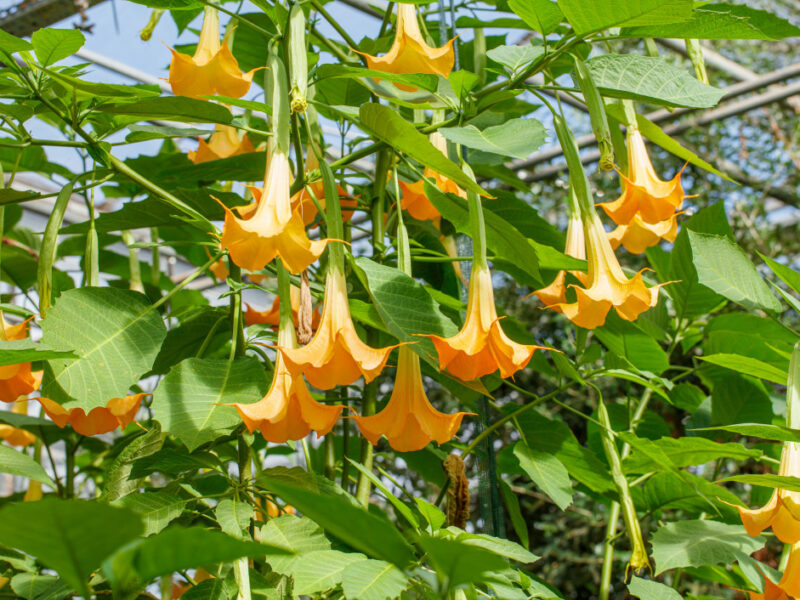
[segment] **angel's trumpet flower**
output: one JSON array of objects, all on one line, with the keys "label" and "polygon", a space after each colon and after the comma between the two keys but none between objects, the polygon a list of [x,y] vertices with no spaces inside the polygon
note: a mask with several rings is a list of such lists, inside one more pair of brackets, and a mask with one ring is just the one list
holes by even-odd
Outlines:
[{"label": "angel's trumpet flower", "polygon": [[[570,216],[567,231],[566,239],[565,254],[578,259],[585,260],[586,256],[586,246],[582,221],[578,212],[573,212]],[[546,306],[558,312],[562,312],[561,307],[566,301],[567,286],[566,281],[567,271],[560,271],[552,283],[546,287],[533,292]],[[569,271],[581,284],[587,285],[587,274],[579,271]]]},{"label": "angel's trumpet flower", "polygon": [[[648,288],[643,281],[641,271],[629,279],[623,271],[615,255],[601,221],[594,211],[582,215],[588,265],[588,273],[582,280],[582,286],[572,285],[576,298],[575,302],[567,302],[565,289],[562,297],[548,307],[563,313],[578,326],[593,329],[604,324],[609,311],[613,307],[624,320],[633,321],[643,312],[656,305],[658,298],[658,290],[663,284]],[[537,295],[548,289],[537,291]]]},{"label": "angel's trumpet flower", "polygon": [[779,583],[775,584],[766,576],[764,576],[764,587],[763,592],[759,592],[747,591],[750,600],[792,600],[800,597],[800,544],[794,544],[790,549],[788,560],[783,574]]},{"label": "angel's trumpet flower", "polygon": [[646,223],[637,213],[627,225],[619,225],[607,235],[614,251],[621,245],[629,252],[635,254],[642,254],[647,248],[657,245],[662,238],[673,243],[678,233],[677,216],[681,213],[677,213],[664,221],[653,224]]},{"label": "angel's trumpet flower", "polygon": [[124,429],[133,421],[138,411],[143,397],[151,394],[145,393],[132,394],[121,398],[113,398],[108,401],[105,407],[96,407],[90,410],[88,414],[81,408],[67,408],[47,398],[41,397],[37,398],[48,417],[54,421],[57,426],[63,428],[69,423],[77,433],[86,436],[91,436],[107,433],[117,428]]},{"label": "angel's trumpet flower", "polygon": [[[424,178],[412,183],[400,182],[401,194],[401,206],[414,218],[420,220],[437,220],[441,216],[439,212],[430,201],[424,191]],[[433,179],[437,186],[442,192],[455,194],[466,199],[466,193],[454,182],[448,178],[441,175],[429,167],[424,168],[424,177]],[[440,132],[436,131],[429,135],[429,142],[446,156],[447,152],[447,142]]]},{"label": "angel's trumpet flower", "polygon": [[[246,326],[258,324],[264,324],[278,327],[280,323],[280,297],[276,296],[271,307],[263,311],[258,310],[245,303],[244,322]],[[298,323],[298,314],[300,303],[300,290],[296,286],[292,285],[290,289],[291,305],[292,314],[295,325]],[[316,328],[319,324],[320,316],[319,308],[317,306],[312,313],[312,328]]]},{"label": "angel's trumpet flower", "polygon": [[[784,543],[793,544],[800,542],[800,492],[776,488],[767,504],[761,508],[751,510],[737,507],[744,526],[749,535],[756,536],[771,526],[776,537]],[[800,427],[800,347],[796,346],[791,357],[787,390],[787,425],[792,428]],[[800,477],[800,442],[784,442],[779,468],[779,475],[787,477]],[[800,590],[800,579],[796,585]]]},{"label": "angel's trumpet flower", "polygon": [[239,98],[248,93],[254,73],[258,68],[243,74],[225,40],[220,44],[219,31],[219,20],[217,10],[211,7],[206,7],[198,44],[193,57],[170,48],[172,55],[168,80],[175,95],[197,98],[204,95],[216,95]]},{"label": "angel's trumpet flower", "polygon": [[[291,199],[292,210],[299,214],[305,225],[310,225],[316,218],[318,211],[314,197],[324,211],[326,204],[322,179],[318,179],[309,185],[314,195],[313,199],[305,188],[296,193]],[[343,187],[337,184],[337,189],[341,206],[351,208],[356,207],[358,203],[355,199],[351,198]],[[319,162],[314,152],[309,152],[305,164],[305,169],[307,173],[319,168]],[[343,223],[349,221],[353,214],[353,210],[342,210]]]},{"label": "angel's trumpet flower", "polygon": [[[39,388],[42,378],[42,371],[32,372],[30,362],[0,366],[0,400],[7,402],[15,402],[19,397],[27,395]],[[29,319],[17,325],[11,325],[6,322],[4,317],[0,316],[0,323],[2,327],[0,331],[0,338],[4,341],[18,341],[26,338]]]},{"label": "angel's trumpet flower", "polygon": [[[441,47],[435,48],[428,45],[421,32],[417,18],[416,5],[405,3],[399,3],[397,9],[397,18],[395,39],[388,53],[381,57],[360,53],[365,57],[368,67],[373,70],[397,74],[411,74],[422,73],[437,74],[447,78],[454,65],[453,39]],[[408,91],[417,91],[415,87],[397,83],[398,88]]]},{"label": "angel's trumpet flower", "polygon": [[[251,434],[255,429],[261,432],[265,440],[275,443],[283,443],[289,440],[298,440],[307,436],[313,429],[320,438],[332,430],[344,407],[343,405],[324,405],[313,399],[301,374],[290,372],[283,354],[279,352],[275,365],[273,380],[268,392],[260,401],[250,404],[233,404]],[[297,348],[294,326],[288,317],[279,330],[278,343],[281,348],[292,349]]]},{"label": "angel's trumpet flower", "polygon": [[617,225],[629,225],[637,214],[643,222],[651,224],[661,223],[672,217],[677,209],[681,208],[685,195],[681,183],[682,169],[671,181],[663,181],[656,174],[648,155],[643,137],[637,128],[629,127],[627,136],[628,148],[628,174],[623,176],[623,193],[616,201],[599,204]]},{"label": "angel's trumpet flower", "polygon": [[[7,424],[0,424],[0,438],[10,445],[19,446],[26,446],[34,442],[36,438],[33,434],[26,430]],[[16,401],[12,407],[12,412],[16,414],[27,415],[28,400],[26,398]]]},{"label": "angel's trumpet flower", "polygon": [[465,321],[460,331],[454,337],[446,338],[429,334],[437,351],[441,370],[446,370],[463,381],[470,381],[499,370],[501,377],[507,378],[526,366],[539,346],[522,344],[513,341],[503,331],[495,307],[491,272],[486,264],[475,260],[470,277],[468,303]]},{"label": "angel's trumpet flower", "polygon": [[353,417],[363,435],[375,446],[382,435],[386,437],[391,447],[397,451],[404,452],[420,450],[433,440],[440,444],[445,443],[453,438],[458,430],[464,416],[471,413],[460,412],[453,414],[440,413],[430,404],[423,386],[419,358],[409,347],[404,346],[399,349],[398,366],[393,390],[389,401],[383,410],[373,416]]},{"label": "angel's trumpet flower", "polygon": [[196,164],[257,151],[246,133],[240,138],[236,128],[225,125],[217,125],[214,131],[207,142],[198,137],[198,150],[188,153],[189,160]]},{"label": "angel's trumpet flower", "polygon": [[326,277],[325,294],[321,319],[318,328],[310,342],[302,348],[279,348],[290,370],[295,373],[303,373],[313,386],[320,389],[331,389],[339,385],[350,385],[362,375],[367,383],[375,378],[384,367],[393,347],[376,349],[369,346],[360,339],[355,329],[350,313],[345,275],[342,267],[332,263]]},{"label": "angel's trumpet flower", "polygon": [[270,158],[263,189],[250,188],[256,201],[243,209],[236,209],[239,216],[225,206],[225,223],[220,245],[229,251],[230,257],[235,264],[250,271],[260,271],[277,256],[294,275],[302,271],[319,258],[328,241],[310,241],[300,216],[292,212],[290,198],[291,175],[288,154],[277,149]]}]

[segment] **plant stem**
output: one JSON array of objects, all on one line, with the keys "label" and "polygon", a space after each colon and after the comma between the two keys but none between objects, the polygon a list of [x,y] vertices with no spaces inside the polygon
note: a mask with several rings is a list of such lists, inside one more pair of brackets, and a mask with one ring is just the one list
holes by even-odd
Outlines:
[{"label": "plant stem", "polygon": [[152,305],[152,309],[156,309],[166,302],[176,293],[185,287],[195,279],[205,273],[210,267],[213,264],[223,256],[224,252],[220,251],[206,263],[184,279],[166,294],[158,300]]}]

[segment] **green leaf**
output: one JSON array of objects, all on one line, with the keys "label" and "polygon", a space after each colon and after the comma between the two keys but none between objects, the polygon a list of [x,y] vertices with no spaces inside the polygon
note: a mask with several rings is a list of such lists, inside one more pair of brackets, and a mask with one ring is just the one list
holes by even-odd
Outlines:
[{"label": "green leaf", "polygon": [[[527,275],[528,279],[526,284],[537,285],[542,284],[537,258],[526,238],[508,222],[489,211],[484,210],[484,217],[486,228],[486,240],[488,248],[496,255],[522,271],[523,276]],[[452,223],[458,232],[466,234],[471,233],[467,206],[464,200],[442,192],[436,187],[426,182],[424,187],[426,196],[445,219]]]},{"label": "green leaf", "polygon": [[4,51],[10,54],[26,51],[33,49],[33,45],[27,41],[0,29],[0,50]]},{"label": "green leaf", "polygon": [[742,249],[727,237],[697,232],[689,230],[688,235],[699,283],[704,285],[730,300],[748,309],[760,309],[775,313],[780,312],[781,305]]},{"label": "green leaf", "polygon": [[565,510],[572,502],[572,487],[568,472],[562,463],[553,455],[531,448],[523,441],[518,441],[514,446],[514,454],[519,461],[521,467],[542,492],[548,495],[561,510]]},{"label": "green leaf", "polygon": [[41,575],[33,573],[19,573],[11,579],[10,584],[12,590],[17,594],[27,600],[62,600],[73,595],[72,589],[57,577],[49,575]]},{"label": "green leaf", "polygon": [[800,273],[777,261],[764,255],[759,252],[759,255],[765,262],[773,272],[779,278],[796,293],[800,293]]},{"label": "green leaf", "polygon": [[139,489],[139,481],[132,476],[133,468],[137,460],[154,454],[160,450],[166,436],[162,433],[160,424],[156,422],[150,425],[150,429],[143,434],[136,437],[122,449],[107,470],[105,485],[101,500],[108,502],[112,502],[122,497],[135,492]]},{"label": "green leaf", "polygon": [[526,549],[530,547],[530,542],[527,522],[522,514],[519,499],[505,479],[500,479],[499,483],[504,502],[515,533],[516,533],[522,544]]},{"label": "green leaf", "polygon": [[771,474],[764,474],[762,475],[735,475],[718,480],[716,483],[722,483],[735,482],[764,487],[773,488],[778,488],[794,492],[800,492],[800,478],[792,476],[783,476]]},{"label": "green leaf", "polygon": [[464,190],[470,190],[482,195],[486,195],[485,191],[462,171],[459,167],[432,145],[426,136],[421,133],[410,123],[404,119],[395,111],[387,106],[372,103],[368,103],[361,106],[359,112],[362,126],[366,132],[411,157],[440,174],[452,180]]},{"label": "green leaf", "polygon": [[708,520],[683,520],[670,523],[660,528],[652,535],[651,540],[657,570],[656,575],[673,568],[694,567],[723,563],[728,564],[736,560],[739,553],[747,555],[763,547],[765,540],[762,536],[750,537],[739,524],[734,525]]},{"label": "green leaf", "polygon": [[470,545],[462,541],[425,536],[421,536],[417,542],[426,554],[427,558],[435,569],[438,577],[442,583],[441,593],[444,597],[448,591],[459,585],[470,583],[478,583],[486,580],[488,572],[504,570],[507,566],[506,561],[496,554],[483,548]]},{"label": "green leaf", "polygon": [[85,37],[81,32],[75,29],[63,29],[45,28],[36,30],[31,36],[31,40],[37,59],[42,66],[48,66],[66,58],[78,51],[85,44]]},{"label": "green leaf", "polygon": [[748,436],[777,441],[783,441],[800,442],[800,430],[795,430],[784,426],[755,423],[740,423],[738,424],[700,428],[690,431],[712,431],[721,430]]},{"label": "green leaf", "polygon": [[[712,165],[684,146],[677,140],[667,134],[657,125],[651,121],[646,116],[637,113],[637,122],[639,130],[646,139],[652,142],[674,155],[704,170],[730,181],[734,181],[731,177],[716,168]],[[622,107],[616,103],[607,103],[605,108],[608,115],[619,123],[624,125],[625,119]]]},{"label": "green leaf", "polygon": [[655,339],[640,329],[633,323],[623,320],[615,314],[609,314],[605,325],[594,330],[595,335],[610,351],[620,357],[625,359],[636,368],[643,371],[659,374],[669,368],[669,361],[668,356]]},{"label": "green leaf", "polygon": [[446,516],[440,509],[424,499],[423,498],[415,497],[414,499],[418,509],[430,526],[434,532],[442,527],[446,521]]},{"label": "green leaf", "polygon": [[369,559],[351,563],[345,569],[342,575],[342,587],[345,597],[349,600],[385,600],[398,597],[408,584],[408,578],[392,564],[382,561]]},{"label": "green leaf", "polygon": [[452,526],[447,529],[451,533],[457,534],[455,540],[467,545],[486,549],[495,554],[525,564],[529,564],[539,560],[540,557],[532,553],[518,544],[510,540],[496,537],[486,534],[476,534],[463,532],[460,528]]},{"label": "green leaf", "polygon": [[406,520],[413,528],[420,528],[419,522],[411,508],[393,494],[380,478],[375,475],[372,471],[356,461],[346,457],[353,467],[371,481],[373,485],[377,488],[392,505]]},{"label": "green leaf", "polygon": [[596,0],[589,2],[582,0],[559,0],[558,5],[578,35],[621,25],[660,25],[683,22],[691,17],[693,5],[692,0],[641,0],[634,2],[627,0]]},{"label": "green leaf", "polygon": [[271,519],[261,528],[262,541],[290,549],[295,554],[284,556],[278,556],[271,559],[270,564],[271,568],[279,573],[286,574],[291,573],[295,563],[308,553],[320,550],[330,549],[331,544],[325,536],[320,526],[309,518],[290,515],[283,515],[277,518]]},{"label": "green leaf", "polygon": [[164,492],[148,491],[141,493],[137,491],[116,500],[112,505],[126,508],[140,515],[144,526],[143,536],[149,536],[161,531],[172,521],[182,514],[184,507],[184,501],[177,496]]},{"label": "green leaf", "polygon": [[648,580],[633,576],[631,580],[627,585],[630,594],[644,600],[681,600],[682,596],[674,589],[659,582]]},{"label": "green leaf", "polygon": [[55,484],[47,474],[41,464],[40,464],[22,451],[17,450],[5,445],[0,445],[0,472],[31,479],[48,485],[55,489]]},{"label": "green leaf", "polygon": [[25,339],[16,341],[0,341],[0,366],[12,365],[27,362],[60,358],[66,359],[78,357],[72,351],[57,351],[51,350],[44,344],[34,342],[30,337]]},{"label": "green leaf", "polygon": [[[529,64],[544,54],[544,46],[525,45],[514,45],[508,46],[504,45],[493,48],[487,52],[487,56],[492,60],[502,65],[508,67],[513,73]],[[517,158],[526,158],[522,156]]]},{"label": "green leaf", "polygon": [[209,130],[195,128],[151,125],[143,125],[133,124],[128,127],[130,132],[125,139],[129,142],[135,142],[144,141],[152,139],[158,139],[178,137],[192,137],[209,135]]},{"label": "green leaf", "polygon": [[402,84],[435,93],[439,84],[439,76],[425,73],[413,74],[398,74],[339,64],[323,64],[316,70],[317,82],[332,78],[372,78]]},{"label": "green leaf", "polygon": [[710,86],[699,81],[689,71],[674,66],[662,58],[630,54],[624,55],[608,54],[595,57],[586,62],[593,80],[603,96],[616,98],[631,99],[671,107],[706,108],[715,106],[724,95],[724,91]]},{"label": "green leaf", "polygon": [[442,135],[451,142],[482,151],[508,157],[523,159],[528,157],[544,143],[546,137],[544,127],[538,120],[517,118],[496,126],[488,127],[482,131],[473,125],[469,125],[462,127],[448,127],[439,129]]},{"label": "green leaf", "polygon": [[688,39],[748,39],[769,41],[800,36],[800,29],[789,22],[771,13],[746,6],[726,3],[713,3],[694,10],[691,17],[688,21],[678,24],[662,25],[658,27],[636,27],[623,29],[620,35],[634,37],[654,37]]},{"label": "green leaf", "polygon": [[736,354],[719,353],[706,356],[698,356],[700,360],[730,369],[741,373],[770,381],[782,385],[786,385],[788,376],[788,371],[776,367],[771,364],[749,357]]},{"label": "green leaf", "polygon": [[554,31],[562,21],[564,17],[557,3],[550,0],[509,0],[509,6],[514,13],[521,17],[527,26],[544,35],[548,35]]},{"label": "green leaf", "polygon": [[102,83],[86,81],[72,76],[65,73],[47,69],[41,69],[51,77],[59,82],[87,95],[93,97],[126,98],[151,97],[160,95],[160,89],[156,86],[139,86]]},{"label": "green leaf", "polygon": [[349,545],[371,557],[387,561],[403,569],[413,561],[413,553],[403,537],[389,521],[382,519],[351,503],[344,496],[316,491],[265,472],[263,479],[267,487],[288,503],[316,522],[327,531]]},{"label": "green leaf", "polygon": [[226,124],[230,124],[233,118],[229,110],[220,104],[191,98],[178,96],[174,97],[165,96],[163,97],[141,99],[135,102],[104,104],[98,107],[97,110],[108,113],[114,114],[136,116],[141,120],[160,119],[192,123],[203,122]]},{"label": "green leaf", "polygon": [[235,539],[221,532],[200,527],[172,527],[120,550],[103,563],[103,572],[115,590],[122,594],[140,589],[150,581],[160,576],[195,567],[207,567],[217,563],[230,562],[238,558],[282,555],[291,552],[285,548],[249,541]]},{"label": "green leaf", "polygon": [[[664,437],[657,440],[652,440],[652,444],[660,449],[676,466],[681,467],[700,465],[722,458],[729,458],[741,461],[745,461],[752,458],[756,459],[762,456],[762,451],[754,448],[748,448],[737,443],[718,443],[708,439],[699,437],[686,437],[678,438]],[[626,473],[642,473],[651,467],[650,460],[639,454],[634,454],[626,459],[623,464]]]},{"label": "green leaf", "polygon": [[335,550],[318,550],[304,554],[302,560],[293,563],[293,567],[289,573],[292,577],[294,583],[293,588],[293,593],[298,596],[310,596],[333,588],[342,583],[345,570],[349,567],[367,560],[363,555],[356,553],[347,553]]},{"label": "green leaf", "polygon": [[222,404],[257,402],[265,394],[267,385],[264,369],[259,361],[249,356],[233,360],[188,358],[184,360],[170,370],[157,388],[153,398],[153,407],[164,429],[186,445],[190,451],[205,443],[231,431],[242,423],[234,408]]},{"label": "green leaf", "polygon": [[180,10],[193,9],[203,6],[194,0],[130,0],[136,3],[155,9],[172,10]]},{"label": "green leaf", "polygon": [[249,503],[233,500],[235,499],[227,498],[219,502],[214,511],[216,519],[219,524],[222,531],[227,534],[238,539],[246,539],[248,529],[254,514],[253,509]]},{"label": "green leaf", "polygon": [[120,547],[139,536],[143,527],[138,516],[130,510],[109,506],[98,501],[64,500],[48,497],[40,501],[10,504],[0,509],[0,544],[29,554],[57,572],[67,584],[87,599],[91,595],[87,584],[90,574],[98,568],[103,560]]},{"label": "green leaf", "polygon": [[47,362],[42,387],[42,395],[71,408],[80,408],[87,412],[96,407],[104,407],[111,398],[124,397],[143,374],[150,370],[166,334],[166,330],[157,310],[153,308],[146,296],[137,292],[106,287],[86,287],[63,292],[41,323],[44,344],[55,351],[76,352],[78,359],[52,359]]}]

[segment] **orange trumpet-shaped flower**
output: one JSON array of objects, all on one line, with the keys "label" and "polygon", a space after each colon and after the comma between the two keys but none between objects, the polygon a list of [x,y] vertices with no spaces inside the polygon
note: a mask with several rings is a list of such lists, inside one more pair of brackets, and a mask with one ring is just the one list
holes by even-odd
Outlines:
[{"label": "orange trumpet-shaped flower", "polygon": [[[14,402],[21,396],[26,396],[40,387],[43,371],[31,372],[31,362],[0,366],[0,400],[7,402]],[[17,325],[11,325],[6,322],[4,317],[0,316],[2,327],[0,331],[0,338],[5,341],[18,341],[24,339],[27,335],[27,326],[29,319]]]},{"label": "orange trumpet-shaped flower", "polygon": [[260,271],[277,256],[292,273],[299,273],[319,258],[328,241],[309,241],[301,217],[292,212],[289,194],[291,179],[288,155],[283,152],[275,152],[269,161],[264,188],[260,190],[251,187],[255,199],[254,203],[242,209],[237,209],[239,216],[223,205],[226,213],[221,243],[222,247],[228,249],[231,258],[237,265],[250,271]]},{"label": "orange trumpet-shaped flower", "polygon": [[[0,424],[0,438],[7,442],[8,444],[16,446],[26,446],[34,442],[36,438],[33,434],[26,430],[7,424]],[[21,399],[14,403],[12,407],[12,412],[18,414],[27,415],[27,411],[28,399]]]},{"label": "orange trumpet-shaped flower", "polygon": [[243,74],[225,40],[220,44],[218,14],[215,8],[206,7],[203,22],[197,47],[193,56],[178,52],[171,48],[172,56],[168,80],[175,95],[197,98],[203,95],[218,95],[239,98],[248,93],[255,70]]},{"label": "orange trumpet-shaped flower", "polygon": [[494,300],[491,273],[487,265],[476,261],[473,266],[469,284],[468,306],[465,321],[460,331],[453,337],[445,338],[435,335],[429,335],[437,351],[441,370],[447,370],[453,375],[464,381],[470,381],[499,370],[501,377],[507,378],[526,366],[534,353],[540,346],[520,344],[513,341],[502,331]]},{"label": "orange trumpet-shaped flower", "polygon": [[646,223],[637,213],[627,225],[620,225],[607,235],[614,251],[621,245],[629,252],[635,254],[642,254],[646,249],[659,243],[662,238],[673,243],[678,233],[677,216],[681,213],[677,213],[664,221],[653,224]]},{"label": "orange trumpet-shaped flower", "polygon": [[[773,533],[784,543],[794,544],[800,541],[800,493],[776,488],[767,504],[761,508],[753,510],[737,507],[744,526],[749,535],[756,536],[766,529],[772,527]],[[800,443],[786,442],[783,447],[779,469],[779,475],[796,477],[800,476]],[[800,589],[800,580],[797,585]]]},{"label": "orange trumpet-shaped flower", "polygon": [[[453,39],[441,47],[435,48],[428,45],[421,32],[417,18],[416,5],[399,2],[397,10],[397,19],[395,39],[388,53],[382,57],[361,53],[365,58],[370,69],[395,74],[409,74],[424,73],[437,74],[447,78],[452,70],[454,65]],[[395,84],[401,89],[408,91],[417,91],[415,87],[402,84]]]},{"label": "orange trumpet-shaped flower", "polygon": [[[244,320],[246,326],[258,324],[266,324],[278,327],[280,323],[280,300],[277,294],[271,307],[264,311],[259,311],[251,307],[249,304],[245,303]],[[293,320],[296,327],[298,323],[298,314],[300,302],[300,290],[296,286],[292,285],[290,289],[291,305]],[[316,307],[312,314],[312,328],[316,329],[319,323],[320,315],[319,307]]]},{"label": "orange trumpet-shaped flower", "polygon": [[382,435],[386,437],[391,447],[400,452],[406,452],[420,450],[433,440],[440,444],[446,443],[454,437],[458,430],[464,416],[471,413],[460,412],[453,414],[441,413],[432,406],[428,399],[423,386],[419,358],[410,348],[404,346],[399,349],[398,364],[394,387],[389,401],[383,410],[372,416],[353,416],[362,435],[375,445]]},{"label": "orange trumpet-shaped flower", "polygon": [[604,324],[609,310],[613,307],[624,320],[633,321],[643,312],[656,305],[658,298],[658,290],[663,284],[649,288],[645,285],[640,272],[630,279],[624,273],[612,249],[604,228],[598,216],[593,212],[583,217],[583,227],[586,244],[586,254],[588,261],[588,273],[584,276],[579,277],[583,287],[575,285],[569,286],[575,291],[576,302],[566,302],[566,288],[562,285],[559,298],[556,293],[556,289],[552,285],[536,292],[541,297],[555,301],[547,307],[564,314],[577,325],[589,329],[593,329]]},{"label": "orange trumpet-shaped flower", "polygon": [[628,144],[628,176],[622,175],[624,186],[622,195],[616,201],[599,204],[617,225],[628,225],[637,213],[644,222],[653,224],[665,221],[673,216],[676,210],[681,208],[685,195],[681,183],[682,170],[671,181],[663,181],[657,176],[648,155],[644,140],[638,129],[630,128],[627,138]]},{"label": "orange trumpet-shaped flower", "polygon": [[749,591],[747,592],[751,600],[792,600],[800,597],[800,544],[793,544],[790,549],[789,556],[784,572],[778,585],[771,581],[768,577],[764,576],[764,589],[762,593]]},{"label": "orange trumpet-shaped flower", "polygon": [[362,375],[367,383],[375,378],[384,367],[393,347],[376,349],[369,346],[360,339],[355,329],[350,313],[345,276],[340,267],[332,266],[327,273],[322,316],[318,328],[310,342],[302,348],[287,348],[280,345],[279,349],[286,360],[287,365],[293,373],[303,373],[312,385],[320,389],[330,389],[338,385],[350,385]]},{"label": "orange trumpet-shaped flower", "polygon": [[195,164],[211,161],[257,151],[246,134],[240,138],[236,128],[224,125],[216,125],[215,130],[207,142],[198,137],[198,150],[188,153],[188,158]]},{"label": "orange trumpet-shaped flower", "polygon": [[[562,312],[561,305],[566,302],[566,293],[567,289],[566,280],[567,271],[560,271],[552,283],[546,287],[533,292],[546,306],[558,312]],[[581,218],[577,212],[570,215],[567,231],[565,251],[566,255],[583,260],[586,258],[586,249],[584,232]],[[585,285],[588,281],[587,274],[579,271],[570,271],[571,274],[577,278],[579,282]]]},{"label": "orange trumpet-shaped flower", "polygon": [[88,414],[81,408],[67,408],[47,398],[39,397],[38,400],[47,416],[54,421],[56,425],[62,428],[70,424],[77,433],[86,436],[98,435],[112,431],[118,427],[124,429],[133,421],[138,411],[143,397],[151,394],[145,393],[132,394],[121,398],[113,398],[108,401],[105,407],[96,407],[90,410]]},{"label": "orange trumpet-shaped flower", "polygon": [[[412,217],[419,220],[424,220],[428,219],[435,220],[441,217],[439,212],[427,197],[424,191],[424,179],[412,183],[400,182],[401,193],[401,207],[409,212]],[[445,193],[452,193],[466,199],[466,193],[450,179],[439,174],[429,167],[424,168],[424,177],[433,179],[440,190]],[[429,137],[430,142],[445,155],[447,155],[447,146],[446,139],[436,130]]]},{"label": "orange trumpet-shaped flower", "polygon": [[[305,188],[295,194],[291,199],[292,210],[299,214],[305,226],[309,225],[315,220],[318,210],[314,201]],[[326,207],[323,181],[319,179],[309,186],[323,211]],[[356,200],[350,197],[345,189],[337,183],[337,188],[341,207],[355,208],[358,204]],[[309,152],[304,168],[307,173],[319,168],[319,162],[314,152]],[[349,221],[353,214],[353,210],[341,210],[343,223]]]},{"label": "orange trumpet-shaped flower", "polygon": [[[275,443],[283,443],[289,440],[298,440],[307,436],[313,429],[320,438],[332,430],[344,407],[343,405],[324,405],[313,399],[300,373],[293,374],[287,366],[283,354],[279,352],[275,365],[273,381],[267,394],[258,402],[250,404],[233,404],[251,434],[258,428],[265,440]],[[281,348],[297,348],[293,324],[288,323],[279,331],[278,342]]]}]

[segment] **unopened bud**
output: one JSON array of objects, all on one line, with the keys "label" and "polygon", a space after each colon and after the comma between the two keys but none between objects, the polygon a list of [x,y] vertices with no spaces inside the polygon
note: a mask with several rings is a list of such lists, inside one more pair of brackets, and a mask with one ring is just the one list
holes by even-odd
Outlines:
[{"label": "unopened bud", "polygon": [[149,41],[151,38],[155,28],[159,22],[164,12],[164,9],[154,9],[148,22],[145,27],[141,30],[140,35],[140,39],[143,41]]},{"label": "unopened bud", "polygon": [[584,61],[578,56],[574,56],[575,67],[574,77],[583,94],[586,105],[589,111],[592,128],[598,143],[601,154],[599,165],[601,169],[608,171],[614,169],[614,150],[609,126],[602,97],[599,92]]},{"label": "unopened bud", "polygon": [[290,11],[288,37],[291,102],[290,106],[293,113],[300,113],[305,112],[307,105],[306,97],[307,92],[308,69],[306,43],[306,17],[299,3],[295,3]]}]

